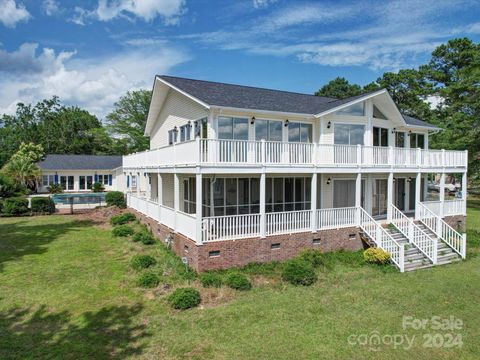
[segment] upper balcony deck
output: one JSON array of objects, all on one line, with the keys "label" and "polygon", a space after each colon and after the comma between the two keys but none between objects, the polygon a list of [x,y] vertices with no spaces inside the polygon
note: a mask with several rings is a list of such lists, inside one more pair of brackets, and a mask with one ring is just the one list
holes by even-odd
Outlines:
[{"label": "upper balcony deck", "polygon": [[125,169],[145,169],[177,167],[192,167],[199,166],[213,168],[259,168],[263,167],[272,168],[301,168],[310,167],[323,168],[327,171],[331,169],[359,169],[367,171],[382,171],[386,169],[419,171],[417,169],[436,171],[462,172],[467,170],[468,151],[433,150],[355,145],[342,145],[263,141],[251,141],[204,139],[198,139],[124,156],[123,165]]}]

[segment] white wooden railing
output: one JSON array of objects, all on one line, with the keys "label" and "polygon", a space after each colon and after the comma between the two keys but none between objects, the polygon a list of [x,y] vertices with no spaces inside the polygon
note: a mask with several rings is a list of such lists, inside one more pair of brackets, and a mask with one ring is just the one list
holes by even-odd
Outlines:
[{"label": "white wooden railing", "polygon": [[466,257],[466,234],[461,234],[455,230],[426,206],[422,202],[417,202],[417,209],[416,213],[417,219],[421,221],[426,226],[455,251],[464,258]]},{"label": "white wooden railing", "polygon": [[287,234],[292,233],[303,232],[311,230],[311,210],[299,210],[301,211],[278,212],[266,213],[266,235]]},{"label": "white wooden railing", "polygon": [[205,139],[197,139],[139,153],[124,156],[123,161],[124,168],[144,168],[176,165],[217,164],[226,164],[289,165],[294,164],[299,165],[342,166],[386,166],[409,167],[457,167],[466,168],[468,155],[466,151],[424,150],[419,149],[349,145],[320,144],[284,142]]},{"label": "white wooden railing", "polygon": [[391,257],[391,261],[398,267],[401,272],[404,272],[404,263],[405,259],[404,250],[404,246],[400,244],[377,222],[361,207],[358,208],[359,213],[359,226],[375,243],[377,247],[381,248],[389,253]]},{"label": "white wooden railing", "polygon": [[393,205],[391,205],[392,211],[392,219],[391,221],[400,232],[407,238],[409,242],[413,243],[425,256],[431,260],[433,264],[437,264],[438,243],[436,238],[432,238],[401,211]]},{"label": "white wooden railing", "polygon": [[316,224],[317,230],[334,229],[342,228],[346,227],[357,226],[358,220],[357,216],[358,208],[354,207],[346,207],[342,208],[317,209]]},{"label": "white wooden railing", "polygon": [[249,214],[245,215],[220,216],[212,217],[206,217],[202,219],[202,237],[204,242],[241,239],[246,238],[256,237],[260,236],[260,214]]},{"label": "white wooden railing", "polygon": [[[443,204],[443,216],[465,215],[466,204],[465,200],[457,199],[450,200],[445,200]],[[442,205],[441,201],[426,201],[421,203],[436,214],[440,216],[442,215],[441,209]]]}]

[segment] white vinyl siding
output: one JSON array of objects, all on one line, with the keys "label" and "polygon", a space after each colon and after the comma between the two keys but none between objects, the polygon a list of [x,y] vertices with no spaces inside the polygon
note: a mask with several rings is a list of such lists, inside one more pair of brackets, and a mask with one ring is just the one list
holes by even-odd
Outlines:
[{"label": "white vinyl siding", "polygon": [[[194,101],[179,93],[173,90],[170,90],[160,113],[156,120],[151,133],[150,148],[153,149],[169,145],[168,144],[168,131],[173,129],[176,125],[179,132],[180,132],[180,127],[187,124],[190,119],[191,122],[200,118],[208,116],[208,111],[203,107]],[[178,132],[177,139],[180,135]]]}]

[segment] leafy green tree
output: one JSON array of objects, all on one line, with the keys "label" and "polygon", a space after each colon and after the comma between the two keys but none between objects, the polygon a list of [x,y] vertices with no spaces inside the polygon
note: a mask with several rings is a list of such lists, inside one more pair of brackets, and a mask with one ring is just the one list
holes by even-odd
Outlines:
[{"label": "leafy green tree", "polygon": [[107,115],[107,129],[112,138],[115,138],[116,145],[113,146],[118,150],[122,150],[123,154],[145,150],[149,148],[149,139],[144,136],[144,132],[151,98],[151,91],[142,90],[128,92],[125,96],[121,97],[119,101],[115,103],[113,111]]},{"label": "leafy green tree", "polygon": [[358,95],[362,93],[362,89],[359,85],[355,84],[350,84],[345,78],[341,77],[336,78],[320,88],[315,94],[317,96],[323,96],[335,98],[340,99],[346,98]]},{"label": "leafy green tree", "polygon": [[16,182],[31,189],[35,189],[41,174],[40,168],[27,157],[17,156],[13,156],[11,160],[4,166],[3,171],[6,175],[10,176]]},{"label": "leafy green tree", "polygon": [[14,158],[19,157],[28,159],[29,160],[34,163],[39,162],[37,161],[41,160],[44,155],[44,151],[42,146],[41,145],[37,145],[33,143],[22,143],[19,148],[19,150],[11,157]]}]

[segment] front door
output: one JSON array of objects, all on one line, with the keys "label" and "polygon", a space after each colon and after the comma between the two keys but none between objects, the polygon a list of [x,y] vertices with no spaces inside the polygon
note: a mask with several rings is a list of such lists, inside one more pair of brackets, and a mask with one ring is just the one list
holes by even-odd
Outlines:
[{"label": "front door", "polygon": [[405,209],[405,185],[406,179],[404,178],[397,178],[395,182],[395,206],[400,210],[404,211]]}]

